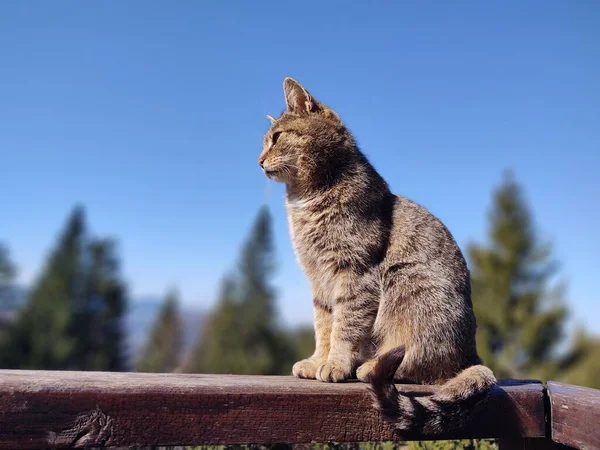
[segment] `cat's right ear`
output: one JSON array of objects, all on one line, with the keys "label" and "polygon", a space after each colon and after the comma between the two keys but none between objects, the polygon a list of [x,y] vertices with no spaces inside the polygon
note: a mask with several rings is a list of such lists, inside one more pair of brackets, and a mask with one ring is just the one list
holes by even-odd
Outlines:
[{"label": "cat's right ear", "polygon": [[306,115],[312,112],[318,111],[318,102],[315,101],[310,94],[301,84],[291,77],[288,77],[284,79],[283,88],[288,111],[300,115]]}]

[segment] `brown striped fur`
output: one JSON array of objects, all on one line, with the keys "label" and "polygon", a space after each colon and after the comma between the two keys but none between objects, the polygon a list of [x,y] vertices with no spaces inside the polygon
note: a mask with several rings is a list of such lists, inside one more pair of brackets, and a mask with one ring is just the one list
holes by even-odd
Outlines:
[{"label": "brown striped fur", "polygon": [[[439,433],[462,426],[474,408],[487,397],[496,380],[491,371],[482,365],[475,346],[476,323],[471,304],[469,272],[462,254],[451,234],[441,222],[423,207],[405,198],[391,193],[387,184],[358,148],[351,133],[332,109],[318,101],[294,79],[285,78],[284,91],[287,108],[265,134],[259,162],[267,176],[286,185],[286,206],[292,243],[298,259],[310,281],[313,295],[316,348],[312,357],[294,364],[292,372],[295,376],[329,382],[339,382],[354,377],[369,383],[377,407],[401,430],[419,429],[428,433]],[[393,380],[442,385],[439,392],[430,397],[408,398],[398,394]]]}]

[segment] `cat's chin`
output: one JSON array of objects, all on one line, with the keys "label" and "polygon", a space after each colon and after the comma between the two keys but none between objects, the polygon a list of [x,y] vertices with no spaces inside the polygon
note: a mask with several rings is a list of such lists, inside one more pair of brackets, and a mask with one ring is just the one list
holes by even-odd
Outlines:
[{"label": "cat's chin", "polygon": [[276,182],[285,182],[285,180],[280,176],[282,175],[281,171],[275,170],[265,170],[265,176],[269,179]]}]

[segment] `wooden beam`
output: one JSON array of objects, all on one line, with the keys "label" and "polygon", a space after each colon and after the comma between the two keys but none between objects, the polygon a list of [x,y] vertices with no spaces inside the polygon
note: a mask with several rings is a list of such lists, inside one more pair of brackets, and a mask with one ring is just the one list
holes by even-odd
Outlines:
[{"label": "wooden beam", "polygon": [[[260,376],[161,374],[0,370],[0,449],[18,448],[31,449],[54,447],[117,446],[129,447],[147,445],[255,444],[378,441],[398,440],[392,429],[373,408],[365,384],[358,382],[335,384],[277,376]],[[490,400],[467,429],[444,438],[511,437],[545,437],[543,386],[535,381],[511,381],[503,383],[494,390]],[[402,391],[424,393],[434,391],[433,387],[402,385]]]},{"label": "wooden beam", "polygon": [[600,390],[569,385],[556,382],[548,382],[548,390],[551,412],[551,436],[554,441],[578,449],[600,449]]}]

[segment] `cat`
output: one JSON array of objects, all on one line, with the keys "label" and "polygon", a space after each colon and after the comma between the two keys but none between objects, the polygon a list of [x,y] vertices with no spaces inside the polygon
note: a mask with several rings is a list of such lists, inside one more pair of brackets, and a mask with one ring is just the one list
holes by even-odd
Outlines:
[{"label": "cat", "polygon": [[[287,77],[283,84],[286,108],[279,118],[269,117],[271,126],[264,136],[259,163],[266,177],[286,185],[285,201],[291,239],[296,256],[311,284],[316,346],[312,356],[295,364],[292,369],[293,376],[329,382],[340,382],[355,377],[367,383],[375,405],[399,431],[419,430],[425,434],[442,433],[463,426],[478,405],[485,401],[496,382],[493,372],[483,364],[478,355],[475,342],[476,323],[471,300],[470,274],[465,260],[454,238],[442,222],[423,207],[408,199],[390,192],[389,186],[359,149],[352,134],[335,111],[313,97],[297,80]],[[394,381],[441,385],[437,392],[428,396],[409,398],[398,393]]]}]

